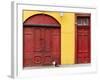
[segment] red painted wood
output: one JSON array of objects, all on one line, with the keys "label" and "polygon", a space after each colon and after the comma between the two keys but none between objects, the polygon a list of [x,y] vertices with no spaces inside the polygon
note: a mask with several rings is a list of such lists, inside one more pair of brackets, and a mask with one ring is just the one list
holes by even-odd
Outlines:
[{"label": "red painted wood", "polygon": [[[55,60],[59,65],[60,63],[60,30],[58,27],[57,29],[53,28],[49,29],[51,28],[43,28],[39,27],[41,28],[30,28],[32,29],[29,28],[24,28],[25,30],[23,31],[27,31],[29,30],[27,29],[30,29],[30,33],[32,31],[34,32],[32,32],[30,37],[29,33],[28,31],[28,37],[30,38],[28,38],[27,38],[27,34],[24,35],[25,38],[25,42],[27,39],[30,39],[29,40],[23,44],[25,44],[24,51],[25,49],[24,57],[26,58],[24,58],[26,62],[26,64],[25,62],[26,66],[30,66],[41,65],[52,65],[52,62]],[[29,53],[26,52],[28,51]],[[24,32],[26,33],[27,33],[27,32]]]},{"label": "red painted wood", "polygon": [[77,47],[78,49],[77,54],[78,52],[77,56],[78,60],[77,59],[78,63],[89,63],[90,61],[90,54],[89,56],[90,52],[90,46],[89,37],[89,33],[88,28],[86,29],[83,28],[82,30],[82,28],[77,30],[79,31],[76,33],[78,33],[77,38],[78,38],[77,43]]},{"label": "red painted wood", "polygon": [[[78,26],[76,24],[77,30],[76,30],[76,63],[80,64],[79,63],[90,63],[91,57],[90,57],[90,24],[88,26],[83,26],[81,25],[81,26]],[[90,21],[90,20],[89,20]],[[89,23],[90,23],[90,22]]]},{"label": "red painted wood", "polygon": [[23,61],[25,62],[23,62],[25,67],[27,66],[31,66],[31,62],[32,56],[30,56],[34,53],[32,52],[33,50],[32,46],[33,48],[33,33],[31,28],[24,28],[24,40],[23,38],[24,42],[23,44],[24,44],[23,48],[24,47],[23,51],[24,49],[23,53],[24,52],[23,58],[25,59]]},{"label": "red painted wood", "polygon": [[44,43],[43,42],[44,47],[43,45],[44,49],[43,60],[44,60],[43,64],[46,65],[51,65],[53,60],[53,56],[51,52],[52,52],[51,49],[51,43],[52,45],[51,38],[52,40],[51,35],[52,37],[51,33],[51,29],[45,28],[46,29],[42,29],[42,31],[44,34],[43,33]]},{"label": "red painted wood", "polygon": [[58,65],[59,64],[61,63],[61,58],[60,60],[61,56],[60,54],[61,52],[61,46],[60,41],[61,43],[60,38],[60,32],[61,34],[60,29],[52,29],[52,54],[54,55],[53,58],[54,56],[54,61],[56,61]]},{"label": "red painted wood", "polygon": [[28,18],[24,23],[25,24],[45,24],[58,25],[59,27],[59,24],[56,19],[51,16],[43,14],[37,14],[39,15],[34,15]]},{"label": "red painted wood", "polygon": [[31,26],[27,27],[24,26],[24,37],[23,35],[24,39],[23,37],[24,41],[24,44],[23,42],[24,46],[23,51],[24,51],[23,58],[23,66],[26,67],[37,66],[48,65],[52,65],[52,62],[55,60],[59,65],[60,63],[60,56],[61,58],[60,53],[60,26],[56,20],[50,16],[46,15],[35,15],[37,16],[33,16],[26,20],[27,21],[23,23],[26,24],[52,24],[52,25],[54,24],[59,25],[59,29],[57,25],[57,28],[54,28],[49,26],[49,29],[47,26],[45,27],[46,26],[42,27],[41,26],[39,27],[40,26],[36,27],[38,26],[30,27]]},{"label": "red painted wood", "polygon": [[31,55],[32,57],[32,66],[37,65],[42,65],[42,54],[41,53],[42,49],[41,40],[40,42],[41,34],[41,29],[37,28],[32,28],[33,30],[33,36],[34,34],[33,40],[34,38],[33,45],[34,45],[33,50],[33,54]]}]

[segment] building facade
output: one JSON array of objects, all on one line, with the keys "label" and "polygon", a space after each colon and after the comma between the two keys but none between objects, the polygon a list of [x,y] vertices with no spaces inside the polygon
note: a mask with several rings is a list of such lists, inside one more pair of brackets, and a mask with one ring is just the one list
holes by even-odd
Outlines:
[{"label": "building facade", "polygon": [[55,62],[60,65],[73,64],[83,64],[90,63],[91,61],[91,54],[90,50],[91,45],[90,34],[91,23],[90,22],[91,14],[83,13],[65,12],[55,12],[43,11],[39,11],[23,10],[23,48],[23,66],[26,67],[35,66],[48,65],[52,65],[53,62]]}]

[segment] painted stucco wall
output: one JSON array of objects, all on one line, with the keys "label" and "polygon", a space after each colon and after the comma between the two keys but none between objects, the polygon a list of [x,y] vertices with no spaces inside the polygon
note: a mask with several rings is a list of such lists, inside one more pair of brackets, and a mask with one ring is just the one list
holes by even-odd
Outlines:
[{"label": "painted stucco wall", "polygon": [[75,58],[75,17],[74,13],[67,13],[67,12],[62,15],[64,16],[60,16],[60,12],[52,12],[38,11],[24,10],[23,13],[23,21],[24,21],[29,17],[33,15],[42,13],[47,14],[53,17],[57,20],[58,20],[58,21],[61,25],[61,64],[74,64],[75,60],[74,62]]}]

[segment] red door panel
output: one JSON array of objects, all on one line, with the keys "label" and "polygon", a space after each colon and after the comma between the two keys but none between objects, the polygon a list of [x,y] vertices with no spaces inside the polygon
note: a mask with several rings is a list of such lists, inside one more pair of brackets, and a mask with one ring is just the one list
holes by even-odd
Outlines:
[{"label": "red door panel", "polygon": [[42,36],[41,33],[41,28],[39,28],[33,27],[33,33],[34,37],[33,38],[34,40],[33,45],[34,45],[32,57],[32,66],[37,66],[38,64],[38,66],[43,64],[43,54],[42,56],[43,44],[42,46],[43,42],[41,36]]},{"label": "red door panel", "polygon": [[32,66],[47,65],[52,65],[52,62],[55,60],[59,65],[60,63],[60,28],[42,28],[38,27],[40,28],[32,27],[34,28],[24,28],[24,65],[25,67]]},{"label": "red door panel", "polygon": [[41,29],[39,28],[32,28],[34,29],[33,34],[34,32],[34,46],[35,44],[34,49],[35,53],[37,51],[41,51],[42,50],[42,46],[41,33]]},{"label": "red door panel", "polygon": [[33,47],[32,49],[33,43],[32,45],[33,41],[33,32],[31,28],[24,28],[24,44],[25,42],[24,46],[24,50],[25,52],[32,51]]},{"label": "red door panel", "polygon": [[83,28],[85,27],[81,28],[78,28],[77,31],[77,63],[90,63],[90,33],[89,35],[90,31],[89,33],[89,28]]},{"label": "red door panel", "polygon": [[[33,28],[34,30],[33,35],[34,35],[33,39],[34,37],[34,41],[33,45],[35,45],[33,50],[33,54],[31,55],[33,55],[32,59],[33,65],[52,65],[53,60],[53,56],[56,56],[51,53],[54,51],[52,51],[52,46],[54,46],[56,46],[54,47],[53,48],[57,49],[55,47],[56,47],[60,45],[56,45],[54,44],[54,40],[52,42],[52,38],[54,38],[51,36],[55,36],[57,35],[53,35],[51,34],[53,29],[47,28],[42,28],[38,27],[40,28]],[[61,53],[59,52],[54,52],[57,53],[56,55],[57,57],[59,54],[58,53]],[[54,34],[57,34],[59,33],[56,33],[56,29],[55,32],[53,30]],[[55,41],[56,39],[54,37]],[[60,44],[58,41],[57,44],[59,43]],[[60,58],[56,59],[59,60],[59,59]],[[54,45],[52,45],[53,43]]]},{"label": "red door panel", "polygon": [[45,28],[44,31],[44,39],[45,47],[45,51],[50,52],[51,50],[51,29],[47,28]]},{"label": "red door panel", "polygon": [[24,67],[31,66],[31,62],[32,56],[31,57],[33,49],[32,46],[33,48],[33,32],[31,28],[24,28],[24,50],[23,48],[24,52],[24,56],[23,54],[24,61],[23,59],[24,63],[23,61],[24,64],[22,65],[26,66]]},{"label": "red door panel", "polygon": [[55,62],[56,60],[57,64],[60,64],[60,59],[61,61],[60,56],[61,58],[60,53],[60,28],[56,28],[58,29],[52,29],[52,52],[54,59]]},{"label": "red door panel", "polygon": [[43,58],[43,64],[46,65],[52,65],[53,57],[52,59],[53,54],[52,56],[51,45],[51,29],[49,28],[45,28],[42,30],[44,37],[43,35],[44,40],[42,41],[44,41],[44,45]]}]

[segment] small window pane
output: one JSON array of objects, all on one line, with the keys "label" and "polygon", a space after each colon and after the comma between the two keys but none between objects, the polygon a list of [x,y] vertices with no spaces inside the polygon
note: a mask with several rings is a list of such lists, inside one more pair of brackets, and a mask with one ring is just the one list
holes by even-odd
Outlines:
[{"label": "small window pane", "polygon": [[87,18],[77,18],[77,25],[80,26],[88,26],[89,24],[89,19]]}]

